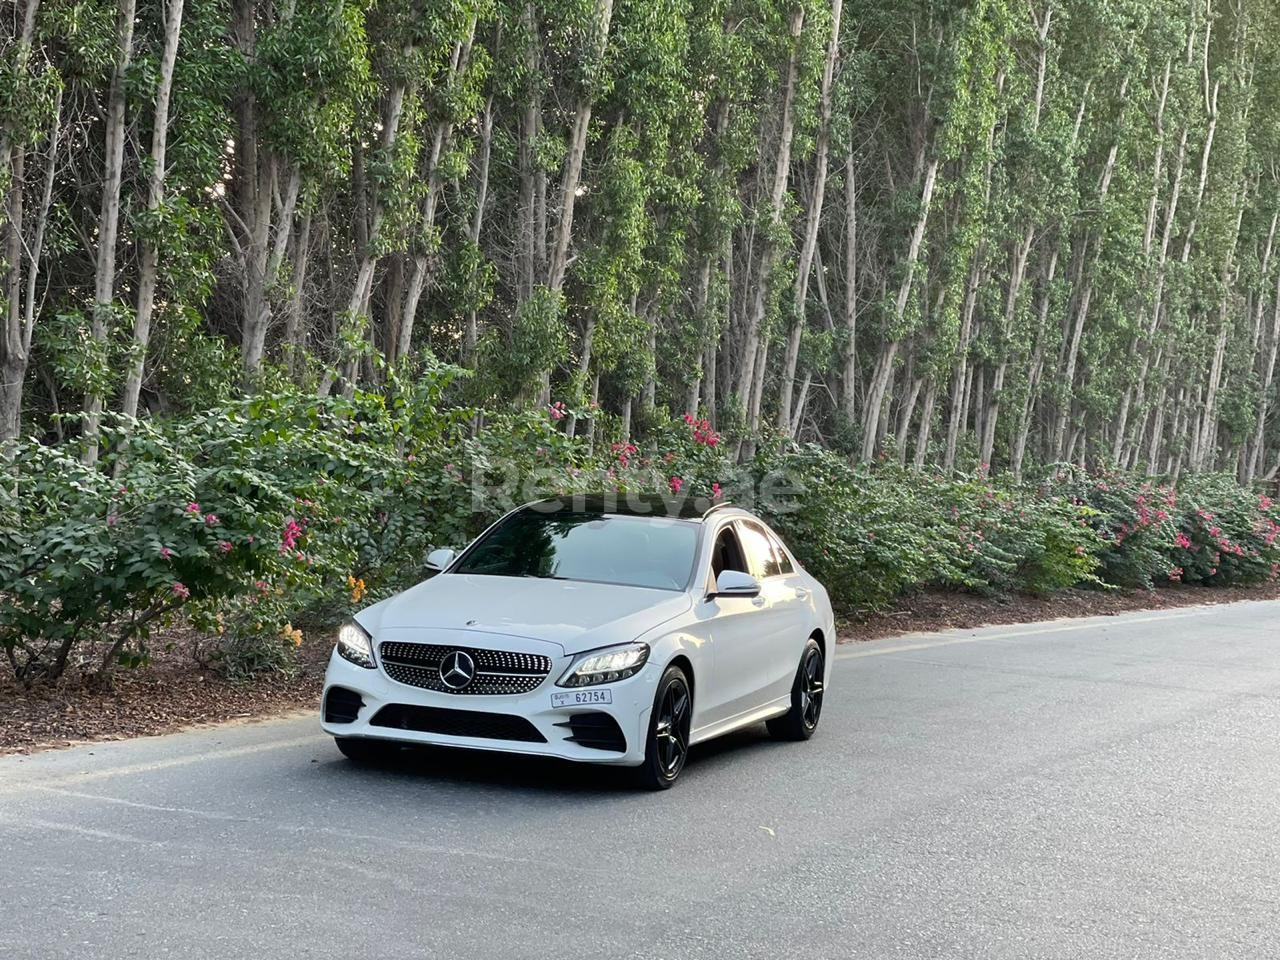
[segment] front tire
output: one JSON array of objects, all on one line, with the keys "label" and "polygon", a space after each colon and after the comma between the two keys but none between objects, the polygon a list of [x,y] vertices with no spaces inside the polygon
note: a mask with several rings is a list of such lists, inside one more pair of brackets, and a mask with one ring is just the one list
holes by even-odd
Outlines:
[{"label": "front tire", "polygon": [[658,685],[648,731],[644,762],[635,770],[635,778],[638,785],[646,789],[661,790],[669,789],[676,781],[687,759],[692,708],[692,694],[686,674],[679,667],[671,666],[663,674]]},{"label": "front tire", "polygon": [[791,695],[791,706],[787,713],[767,721],[768,731],[776,740],[801,741],[809,739],[815,731],[821,714],[825,677],[825,661],[821,646],[812,636],[805,645],[793,684]]},{"label": "front tire", "polygon": [[379,765],[387,762],[395,756],[399,749],[397,744],[375,739],[355,737],[335,737],[335,743],[340,752],[349,760],[360,765]]}]

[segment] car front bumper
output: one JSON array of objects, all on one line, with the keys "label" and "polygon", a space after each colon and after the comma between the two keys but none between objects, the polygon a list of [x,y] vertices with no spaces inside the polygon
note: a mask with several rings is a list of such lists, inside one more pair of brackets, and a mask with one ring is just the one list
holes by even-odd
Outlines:
[{"label": "car front bumper", "polygon": [[[550,675],[532,692],[516,695],[473,695],[438,692],[391,680],[381,668],[363,668],[344,659],[334,650],[327,669],[321,711],[321,729],[336,737],[358,737],[413,744],[424,744],[555,757],[567,760],[631,766],[643,761],[648,725],[661,668],[650,662],[636,675],[621,681],[580,690],[609,690],[612,703],[553,707],[552,694],[573,692],[554,684],[576,657],[555,657]],[[582,725],[609,728],[597,715],[589,721],[573,719],[583,714],[604,714],[612,718],[626,746],[621,751],[582,744]],[[340,688],[358,695],[360,703],[351,722],[338,722],[326,715],[332,689]]]}]

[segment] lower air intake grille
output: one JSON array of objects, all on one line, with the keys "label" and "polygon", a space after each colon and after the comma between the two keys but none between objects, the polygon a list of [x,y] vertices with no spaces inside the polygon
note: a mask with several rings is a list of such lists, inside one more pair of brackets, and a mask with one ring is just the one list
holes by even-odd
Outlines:
[{"label": "lower air intake grille", "polygon": [[[394,681],[438,692],[473,695],[517,695],[531,692],[543,682],[552,669],[551,658],[538,654],[428,644],[399,642],[383,642],[379,648],[381,663],[386,674]],[[475,666],[475,677],[464,687],[456,689],[444,684],[440,674],[440,663],[454,651],[468,654]]]},{"label": "lower air intake grille", "polygon": [[353,723],[357,718],[358,712],[364,705],[361,696],[354,691],[338,686],[330,688],[325,696],[324,709],[324,718],[326,723]]},{"label": "lower air intake grille", "polygon": [[546,743],[545,739],[529,721],[521,717],[503,714],[412,705],[391,704],[383,707],[372,720],[370,725],[452,736],[536,743]]},{"label": "lower air intake grille", "polygon": [[574,713],[565,721],[556,724],[556,726],[570,729],[570,735],[565,739],[585,747],[616,752],[626,752],[625,737],[616,721],[611,715],[601,712]]}]

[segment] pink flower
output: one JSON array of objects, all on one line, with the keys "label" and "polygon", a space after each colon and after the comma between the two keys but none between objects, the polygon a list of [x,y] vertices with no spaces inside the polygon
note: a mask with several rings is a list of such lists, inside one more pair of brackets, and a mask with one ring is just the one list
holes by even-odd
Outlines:
[{"label": "pink flower", "polygon": [[722,494],[722,490],[721,485],[717,482],[713,482],[712,487],[711,486],[713,500],[717,500],[721,498]]},{"label": "pink flower", "polygon": [[204,523],[208,526],[215,526],[220,522],[218,516],[214,513],[209,513],[204,518]]},{"label": "pink flower", "polygon": [[159,552],[161,558],[166,560],[170,559],[172,553],[171,549],[166,546],[162,546]]},{"label": "pink flower", "polygon": [[110,528],[116,527],[118,523],[119,519],[118,515],[114,514],[109,514],[106,520],[107,526]]},{"label": "pink flower", "polygon": [[128,487],[123,485],[118,488],[117,493],[123,495],[128,493]]},{"label": "pink flower", "polygon": [[1273,500],[1266,495],[1260,495],[1258,507],[1260,511],[1268,511],[1273,505]]},{"label": "pink flower", "polygon": [[1173,567],[1168,573],[1168,579],[1176,582],[1181,580],[1184,572],[1182,567]]},{"label": "pink flower", "polygon": [[201,512],[201,508],[198,503],[192,502],[187,505],[186,509],[186,513],[191,514],[198,514]]},{"label": "pink flower", "polygon": [[557,401],[549,406],[548,410],[552,419],[557,421],[562,419],[567,415],[567,411],[563,402]]},{"label": "pink flower", "polygon": [[672,476],[669,481],[670,488],[673,493],[678,493],[683,485],[683,479],[678,476]]},{"label": "pink flower", "polygon": [[180,599],[186,600],[190,595],[190,591],[187,586],[180,582],[174,582],[171,588],[173,594]]},{"label": "pink flower", "polygon": [[218,549],[223,553],[229,553],[233,549],[233,545],[230,541],[224,540],[219,542]]},{"label": "pink flower", "polygon": [[1189,549],[1191,545],[1191,542],[1184,532],[1179,531],[1176,536],[1175,541],[1178,547],[1185,549]]},{"label": "pink flower", "polygon": [[663,461],[670,462],[675,459],[675,453],[670,451],[663,454]]}]

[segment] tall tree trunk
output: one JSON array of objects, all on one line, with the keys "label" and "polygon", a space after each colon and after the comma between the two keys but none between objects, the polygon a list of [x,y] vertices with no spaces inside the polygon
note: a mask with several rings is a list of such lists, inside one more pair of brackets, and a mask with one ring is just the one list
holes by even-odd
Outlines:
[{"label": "tall tree trunk", "polygon": [[313,215],[310,209],[305,208],[294,244],[290,285],[290,297],[286,315],[285,338],[288,365],[291,375],[297,378],[301,372],[305,354],[304,339],[301,329],[306,276],[310,252],[310,239]]},{"label": "tall tree trunk", "polygon": [[[488,191],[493,125],[493,93],[486,98],[481,127],[481,138],[476,178],[477,182],[475,206],[469,225],[468,238],[474,250],[479,248]],[[475,351],[478,340],[477,310],[473,307],[468,310],[463,346],[463,364],[471,367],[475,361]]]},{"label": "tall tree trunk", "polygon": [[[136,0],[120,0],[117,19],[115,61],[110,84],[105,127],[105,150],[104,173],[96,244],[92,337],[96,344],[106,345],[114,306],[115,269],[124,153],[127,75],[132,63]],[[85,442],[82,458],[88,464],[96,463],[99,455],[99,425],[104,398],[91,388],[85,400],[84,436]]]},{"label": "tall tree trunk", "polygon": [[[21,292],[24,216],[25,144],[15,144],[15,132],[7,118],[0,126],[0,182],[7,190],[0,198],[0,250],[3,254],[5,315],[0,333],[0,444],[14,439],[19,435],[24,381],[29,354],[23,321]],[[10,51],[14,76],[21,77],[29,68],[39,0],[27,0],[22,9],[21,24],[15,43]],[[56,155],[57,122],[55,122],[51,157]],[[38,267],[39,255],[32,257],[32,275]]]},{"label": "tall tree trunk", "polygon": [[1264,452],[1265,430],[1270,409],[1277,363],[1277,355],[1280,350],[1280,271],[1277,276],[1272,312],[1272,322],[1268,348],[1263,366],[1261,396],[1253,438],[1251,454],[1247,460],[1245,481],[1252,482],[1262,468]]},{"label": "tall tree trunk", "polygon": [[766,310],[769,278],[778,252],[774,236],[782,220],[795,126],[794,106],[800,50],[799,40],[804,23],[804,8],[796,5],[792,12],[790,23],[791,51],[789,56],[779,122],[779,139],[772,176],[767,215],[768,219],[756,272],[751,282],[751,300],[748,308],[745,333],[741,346],[738,380],[738,399],[744,410],[748,411],[747,433],[753,433],[758,427],[758,414],[753,424],[750,409],[759,410],[759,402],[752,402],[755,385],[764,381],[756,376],[756,366],[762,347],[760,333]]},{"label": "tall tree trunk", "polygon": [[857,397],[857,327],[858,311],[857,288],[857,240],[856,173],[853,148],[851,144],[845,163],[845,304],[843,317],[845,340],[841,386],[841,408],[846,423],[851,424],[855,422]]},{"label": "tall tree trunk", "polygon": [[[864,429],[860,456],[863,462],[869,462],[873,457],[878,439],[878,426],[881,416],[881,409],[892,373],[895,359],[902,342],[896,337],[883,346],[868,393],[863,422]],[[935,156],[929,163],[924,175],[919,215],[909,243],[904,262],[904,275],[896,298],[893,319],[895,324],[900,323],[904,315],[911,290],[916,264],[927,223],[940,160]]]},{"label": "tall tree trunk", "polygon": [[[593,104],[590,91],[583,93],[577,104],[567,155],[562,175],[560,194],[560,211],[547,271],[546,284],[551,291],[558,292],[562,289],[572,234],[575,207]],[[595,0],[592,23],[592,43],[591,62],[599,62],[604,57],[610,30],[613,0]]]},{"label": "tall tree trunk", "polygon": [[[413,257],[413,270],[404,299],[391,298],[388,313],[389,326],[394,326],[394,335],[388,339],[395,345],[387,358],[393,362],[408,354],[412,347],[412,334],[420,298],[430,282],[433,258],[428,251],[419,251]],[[440,163],[451,145],[454,125],[451,120],[442,120],[434,125],[427,167],[427,190],[423,200],[418,229],[425,236],[431,236],[435,226],[436,213],[444,185]],[[465,38],[455,43],[450,60],[448,87],[457,85],[468,67],[476,26],[476,17],[471,17]],[[485,142],[482,146],[482,163],[487,166],[489,144]],[[490,133],[486,130],[481,136],[487,141]],[[491,117],[486,116],[485,123],[491,125]],[[486,105],[486,115],[489,111],[491,99]]]},{"label": "tall tree trunk", "polygon": [[831,34],[828,40],[821,81],[819,126],[814,163],[814,179],[810,196],[792,299],[794,315],[788,333],[777,416],[777,427],[786,436],[794,436],[796,426],[791,421],[792,396],[805,320],[808,285],[815,254],[825,194],[830,144],[831,90],[839,47],[842,0],[831,0]]},{"label": "tall tree trunk", "polygon": [[0,339],[0,444],[15,439],[20,432],[22,393],[28,359],[24,344],[21,289],[23,252],[25,145],[19,144],[9,148],[6,162],[11,180],[6,198],[3,261],[5,267],[3,293],[5,310],[3,335]]},{"label": "tall tree trunk", "polygon": [[932,429],[937,396],[937,384],[931,375],[929,379],[916,437],[913,464],[914,468],[917,472],[923,468],[927,458],[929,441]]},{"label": "tall tree trunk", "polygon": [[[153,122],[150,174],[148,180],[147,212],[153,219],[163,203],[164,194],[169,107],[183,13],[184,0],[169,0]],[[148,232],[143,238],[138,283],[138,294],[133,336],[133,354],[124,387],[122,411],[128,417],[136,416],[149,342],[159,260],[159,253],[156,238]]]},{"label": "tall tree trunk", "polygon": [[1043,272],[1041,296],[1038,307],[1032,354],[1028,362],[1027,386],[1017,427],[1014,433],[1011,455],[1011,469],[1015,482],[1020,483],[1022,479],[1023,467],[1043,366],[1048,315],[1052,301],[1053,285],[1060,254],[1059,245],[1055,242],[1050,250],[1048,262]]},{"label": "tall tree trunk", "polygon": [[[524,302],[531,296],[540,268],[537,237],[539,231],[536,194],[540,170],[537,159],[536,144],[541,132],[541,91],[531,88],[526,94],[524,109],[521,115],[518,162],[520,176],[519,221],[517,230],[518,302]],[[538,43],[538,27],[535,4],[529,2],[523,11],[522,22],[530,40],[526,48],[524,67],[528,77],[537,78],[540,58]]]}]

